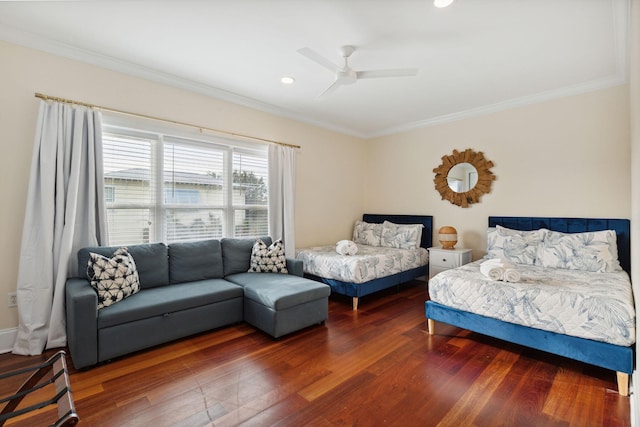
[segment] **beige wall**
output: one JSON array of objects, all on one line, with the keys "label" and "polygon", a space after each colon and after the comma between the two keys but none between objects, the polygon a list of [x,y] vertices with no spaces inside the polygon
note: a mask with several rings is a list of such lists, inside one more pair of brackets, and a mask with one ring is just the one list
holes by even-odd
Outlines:
[{"label": "beige wall", "polygon": [[33,96],[37,92],[149,115],[300,145],[297,157],[296,220],[296,245],[300,247],[318,243],[333,243],[349,234],[354,221],[361,216],[363,210],[362,179],[365,170],[364,141],[358,139],[218,100],[191,92],[159,84],[0,41],[0,196],[4,202],[0,204],[0,270],[3,278],[0,282],[0,331],[17,326],[17,310],[6,308],[6,295],[16,289],[20,244],[32,149],[39,100]]},{"label": "beige wall", "polygon": [[[366,211],[423,214],[434,215],[434,230],[445,224],[458,228],[459,245],[474,249],[474,260],[484,255],[486,223],[489,215],[520,216],[615,217],[630,218],[630,158],[628,86],[618,86],[613,88],[547,102],[375,139],[368,142],[368,165],[365,207]],[[463,150],[469,148],[483,152],[495,165],[492,170],[496,176],[491,193],[483,196],[480,203],[464,209],[442,200],[434,187],[432,170],[439,165],[441,156],[452,153],[453,149]]]}]

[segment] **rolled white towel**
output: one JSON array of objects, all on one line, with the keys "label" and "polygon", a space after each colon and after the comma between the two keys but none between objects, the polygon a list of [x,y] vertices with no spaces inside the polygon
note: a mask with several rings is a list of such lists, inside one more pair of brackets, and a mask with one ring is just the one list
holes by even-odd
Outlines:
[{"label": "rolled white towel", "polygon": [[503,279],[506,282],[513,282],[511,283],[519,282],[521,278],[520,272],[518,271],[514,268],[508,268],[504,270]]},{"label": "rolled white towel", "polygon": [[338,254],[345,255],[354,255],[357,253],[358,249],[357,245],[352,241],[348,240],[342,240],[336,243],[336,251]]},{"label": "rolled white towel", "polygon": [[507,260],[503,258],[491,258],[484,261],[483,260],[483,264],[491,264],[498,265],[504,268],[515,268],[514,264]]},{"label": "rolled white towel", "polygon": [[502,280],[504,276],[504,269],[499,264],[493,263],[485,263],[483,262],[480,266],[480,270],[482,274],[483,274],[490,279],[496,281]]},{"label": "rolled white towel", "polygon": [[499,258],[487,259],[482,263],[480,269],[483,274],[493,280],[501,280],[507,282],[519,282],[521,277],[514,264],[504,259]]},{"label": "rolled white towel", "polygon": [[483,264],[492,265],[498,266],[504,269],[514,269],[517,267],[512,263],[510,262],[505,259],[499,258],[493,258],[484,261]]},{"label": "rolled white towel", "polygon": [[347,255],[353,255],[357,254],[358,250],[358,246],[352,241],[348,241],[347,246]]}]

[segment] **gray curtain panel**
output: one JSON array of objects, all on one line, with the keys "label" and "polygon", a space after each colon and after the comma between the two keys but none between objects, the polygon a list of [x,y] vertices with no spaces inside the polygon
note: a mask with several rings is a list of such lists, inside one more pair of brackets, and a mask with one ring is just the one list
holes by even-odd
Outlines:
[{"label": "gray curtain panel", "polygon": [[44,349],[66,346],[66,334],[64,304],[64,289],[66,278],[77,271],[76,253],[80,247],[107,245],[106,211],[103,192],[102,129],[100,112],[86,107],[53,102],[41,101],[36,130],[21,249],[17,288],[19,323],[13,353],[25,355],[40,355]]},{"label": "gray curtain panel", "polygon": [[296,152],[294,147],[272,144],[269,148],[268,158],[269,164],[269,174],[268,178],[269,188],[269,235],[275,240],[282,239],[285,247],[285,256],[291,258],[295,257],[295,228],[294,224]]}]

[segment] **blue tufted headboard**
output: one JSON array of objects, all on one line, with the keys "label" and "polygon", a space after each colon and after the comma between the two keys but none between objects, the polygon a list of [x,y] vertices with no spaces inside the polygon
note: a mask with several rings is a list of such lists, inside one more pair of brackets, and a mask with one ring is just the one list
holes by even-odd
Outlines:
[{"label": "blue tufted headboard", "polygon": [[422,234],[421,243],[420,247],[427,248],[432,247],[433,228],[432,224],[433,220],[433,216],[413,215],[392,215],[370,214],[363,214],[363,221],[371,223],[382,223],[386,220],[398,224],[423,224],[424,228]]},{"label": "blue tufted headboard", "polygon": [[569,233],[575,233],[589,231],[614,230],[617,236],[617,245],[619,261],[623,269],[630,274],[631,269],[630,248],[630,220],[626,219],[606,219],[584,218],[562,218],[540,217],[512,217],[490,216],[488,220],[489,227],[494,227],[499,225],[507,228],[526,231],[544,228],[554,231]]}]

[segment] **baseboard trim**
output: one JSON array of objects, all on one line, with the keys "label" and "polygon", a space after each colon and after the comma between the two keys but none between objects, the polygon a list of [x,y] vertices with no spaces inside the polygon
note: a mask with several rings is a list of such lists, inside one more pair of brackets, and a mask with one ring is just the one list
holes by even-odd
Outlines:
[{"label": "baseboard trim", "polygon": [[8,329],[0,330],[0,354],[8,353],[12,351],[13,347],[17,334],[17,328]]}]

